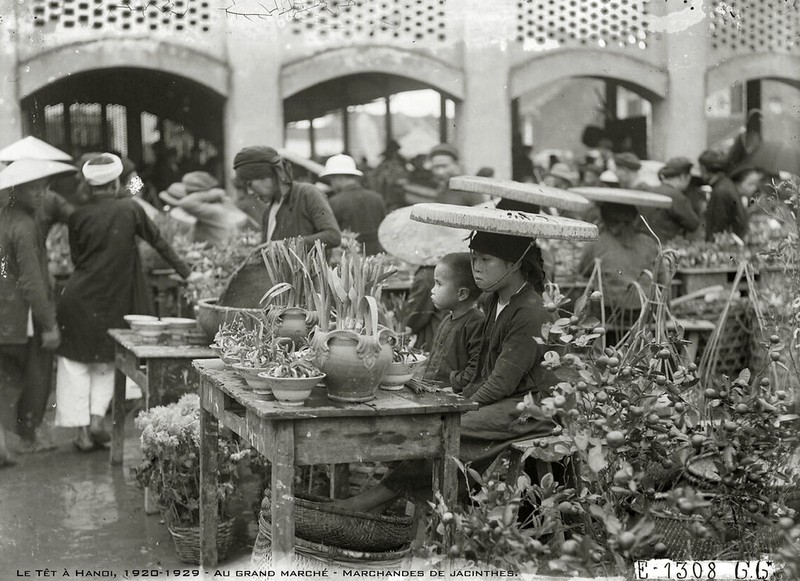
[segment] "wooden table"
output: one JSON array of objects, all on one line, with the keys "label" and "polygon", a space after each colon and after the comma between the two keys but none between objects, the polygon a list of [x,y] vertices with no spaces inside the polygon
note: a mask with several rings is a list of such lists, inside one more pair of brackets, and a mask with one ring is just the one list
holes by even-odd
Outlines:
[{"label": "wooden table", "polygon": [[294,553],[294,472],[296,466],[306,465],[430,458],[434,461],[432,482],[434,490],[441,491],[446,503],[455,504],[457,495],[457,466],[447,458],[459,456],[460,414],[478,407],[460,396],[441,393],[416,395],[406,390],[394,392],[379,391],[377,399],[361,404],[336,403],[327,398],[324,388],[317,386],[303,407],[290,408],[257,397],[234,372],[225,369],[220,360],[193,362],[200,375],[201,439],[200,559],[203,566],[216,566],[218,437],[220,426],[231,429],[271,462],[271,509],[273,562],[278,567],[291,567]]},{"label": "wooden table", "polygon": [[126,377],[130,378],[140,386],[143,393],[145,409],[177,400],[182,394],[198,392],[199,379],[195,370],[191,365],[192,360],[216,358],[214,353],[208,346],[190,345],[183,345],[170,341],[160,341],[156,343],[146,343],[141,335],[128,329],[112,329],[108,331],[115,343],[115,371],[114,394],[112,402],[112,413],[113,423],[110,460],[112,464],[121,464],[123,457],[125,410],[125,393]]}]

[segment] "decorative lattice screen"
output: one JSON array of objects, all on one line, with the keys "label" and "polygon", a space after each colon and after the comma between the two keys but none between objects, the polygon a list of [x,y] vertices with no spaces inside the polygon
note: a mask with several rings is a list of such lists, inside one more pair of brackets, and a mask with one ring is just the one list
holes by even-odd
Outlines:
[{"label": "decorative lattice screen", "polygon": [[647,39],[646,26],[649,0],[517,0],[517,33],[516,37],[519,42],[530,43],[546,48],[553,48],[566,45],[607,46],[630,47],[641,49],[647,49]]},{"label": "decorative lattice screen", "polygon": [[111,104],[106,105],[108,149],[118,152],[124,155],[128,155],[127,119],[126,108],[124,105]]},{"label": "decorative lattice screen", "polygon": [[713,49],[738,53],[751,52],[797,53],[800,36],[800,5],[797,0],[747,0],[729,1],[715,0],[710,16],[711,44]]},{"label": "decorative lattice screen", "polygon": [[153,31],[168,32],[190,30],[208,32],[212,16],[212,9],[208,0],[122,0],[32,0],[35,27],[54,26],[56,30],[90,29],[95,30]]},{"label": "decorative lattice screen", "polygon": [[333,35],[356,39],[400,39],[414,41],[438,42],[447,40],[445,6],[447,0],[330,0],[305,11],[295,11],[290,14],[290,29],[293,34],[306,36],[312,34],[323,37]]}]

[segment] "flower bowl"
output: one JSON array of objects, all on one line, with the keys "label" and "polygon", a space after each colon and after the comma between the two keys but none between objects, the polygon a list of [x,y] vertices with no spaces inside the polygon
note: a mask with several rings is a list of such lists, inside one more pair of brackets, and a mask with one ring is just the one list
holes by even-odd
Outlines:
[{"label": "flower bowl", "polygon": [[236,363],[231,366],[245,381],[249,387],[258,395],[269,395],[271,386],[269,381],[259,375],[266,372],[268,368],[264,367],[253,367],[240,363]]},{"label": "flower bowl", "polygon": [[324,373],[312,377],[292,378],[275,377],[266,372],[258,375],[269,382],[273,394],[280,405],[292,407],[302,406],[311,394],[314,387],[326,377]]},{"label": "flower bowl", "polygon": [[208,346],[223,362],[227,369],[232,369],[233,364],[239,364],[240,362],[239,358],[234,358],[226,356],[224,350],[217,346],[213,344]]},{"label": "flower bowl", "polygon": [[407,355],[403,361],[395,362],[390,363],[387,372],[381,380],[381,388],[385,390],[394,391],[402,390],[405,384],[412,379],[415,368],[422,363],[426,361],[427,357],[420,355],[415,358]]}]

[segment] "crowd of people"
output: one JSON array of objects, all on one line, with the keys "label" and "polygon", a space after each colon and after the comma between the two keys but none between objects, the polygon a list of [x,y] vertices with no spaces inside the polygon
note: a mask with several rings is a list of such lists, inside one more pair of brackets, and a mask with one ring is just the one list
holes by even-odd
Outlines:
[{"label": "crowd of people", "polygon": [[[53,353],[57,358],[55,425],[76,428],[75,449],[86,452],[104,446],[110,438],[102,423],[110,404],[113,385],[113,346],[106,330],[124,326],[123,315],[153,311],[135,241],[146,240],[183,279],[194,276],[159,232],[152,219],[161,212],[190,224],[195,240],[218,245],[242,228],[260,230],[263,242],[301,236],[310,245],[319,240],[332,248],[341,244],[343,230],[352,231],[368,255],[384,251],[376,233],[388,212],[421,201],[467,206],[488,202],[486,196],[449,188],[450,178],[464,174],[458,149],[446,142],[433,148],[425,159],[406,164],[395,141],[389,143],[378,166],[365,173],[348,154],[329,157],[316,185],[295,176],[296,167],[271,146],[244,147],[233,159],[236,192],[228,192],[210,172],[196,169],[171,176],[152,204],[138,195],[142,183],[131,161],[112,153],[88,154],[73,167],[50,159],[16,159],[0,173],[0,426],[0,466],[15,462],[4,431],[16,432],[20,438],[17,452],[34,452],[52,447],[38,435],[50,392]],[[503,403],[493,414],[478,414],[473,436],[480,441],[497,443],[500,423],[508,423],[509,405],[531,389],[541,389],[546,382],[538,365],[541,354],[531,339],[547,315],[540,306],[546,272],[540,248],[534,240],[481,234],[471,238],[472,255],[446,256],[438,264],[419,267],[408,296],[409,326],[418,337],[417,347],[433,351],[427,373],[486,406]],[[515,176],[519,181],[540,183],[556,192],[576,187],[601,188],[591,211],[576,216],[600,225],[600,239],[587,246],[579,269],[587,276],[599,257],[621,290],[655,259],[658,238],[663,244],[677,236],[711,240],[719,231],[745,235],[749,221],[745,202],[755,194],[764,176],[756,167],[738,167],[731,173],[729,155],[706,150],[696,163],[686,158],[669,159],[658,171],[659,186],[644,185],[638,177],[642,162],[631,152],[594,151],[576,168],[556,158],[546,170],[515,157]],[[46,239],[52,225],[66,222],[74,272],[57,298],[47,272]],[[55,193],[57,183],[71,172],[78,177],[72,204]],[[539,206],[502,199],[496,206],[502,209],[538,212]],[[475,307],[480,291],[489,292],[480,309]],[[472,419],[466,418],[461,430],[469,437]],[[630,199],[607,193],[635,191]],[[385,491],[375,499],[379,505],[388,498]],[[492,176],[492,168],[482,168],[481,175]],[[394,491],[410,485],[401,483],[389,488]]]}]

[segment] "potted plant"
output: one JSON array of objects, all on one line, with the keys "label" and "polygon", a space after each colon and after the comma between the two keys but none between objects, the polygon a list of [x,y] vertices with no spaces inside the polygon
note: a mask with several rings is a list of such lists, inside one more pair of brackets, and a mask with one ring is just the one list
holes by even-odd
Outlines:
[{"label": "potted plant", "polygon": [[272,355],[267,371],[259,373],[260,378],[265,380],[279,403],[286,406],[301,406],[310,395],[313,389],[325,376],[313,363],[310,348],[306,347],[296,350],[293,342],[288,337],[274,341]]},{"label": "potted plant", "polygon": [[[199,397],[194,394],[186,394],[178,402],[164,406],[157,406],[140,414],[135,421],[136,427],[141,430],[141,443],[142,461],[133,471],[140,486],[149,488],[153,494],[175,543],[179,555],[185,563],[199,563],[199,529],[200,469],[199,465],[200,415]],[[218,530],[217,546],[220,556],[224,556],[230,544],[233,522],[230,512],[231,501],[238,493],[236,486],[239,462],[248,455],[247,449],[241,450],[233,440],[221,435],[219,439],[219,478],[217,492],[220,524]]]}]

